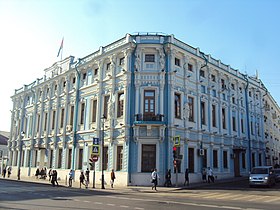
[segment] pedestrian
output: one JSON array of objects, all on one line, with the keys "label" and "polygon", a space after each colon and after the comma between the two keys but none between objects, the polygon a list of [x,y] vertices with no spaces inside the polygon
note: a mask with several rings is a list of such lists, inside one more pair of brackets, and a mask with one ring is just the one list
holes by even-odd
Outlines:
[{"label": "pedestrian", "polygon": [[155,189],[155,191],[157,191],[156,186],[157,188],[158,182],[159,178],[160,180],[158,173],[157,174],[157,169],[155,168],[151,175],[152,183],[153,183],[152,190]]},{"label": "pedestrian", "polygon": [[56,170],[53,170],[52,175],[52,180],[51,181],[53,186],[55,186],[55,183],[58,187],[59,185],[57,180],[58,176],[58,175]]},{"label": "pedestrian", "polygon": [[8,178],[10,178],[12,168],[11,170],[11,167],[8,167],[7,172],[8,170]]},{"label": "pedestrian", "polygon": [[89,183],[89,180],[90,172],[88,168],[87,169],[85,173],[85,179],[86,177],[85,182],[85,183],[87,187]]},{"label": "pedestrian", "polygon": [[208,183],[213,182],[214,184],[214,177],[213,172],[211,168],[212,167],[208,167],[207,173],[208,179]]},{"label": "pedestrian", "polygon": [[5,178],[6,174],[6,167],[4,167],[3,170],[3,178]]},{"label": "pedestrian", "polygon": [[71,169],[69,173],[69,183],[68,181],[69,187],[72,187],[72,181],[74,178],[74,170]]},{"label": "pedestrian", "polygon": [[202,171],[202,179],[203,183],[206,182],[207,184],[206,175],[207,173],[205,168],[203,168]]},{"label": "pedestrian", "polygon": [[171,179],[171,169],[168,169],[165,176],[165,182],[164,186],[168,187],[172,186]]},{"label": "pedestrian", "polygon": [[81,187],[82,184],[86,186],[84,183],[85,179],[85,177],[83,172],[82,170],[79,178],[80,182],[80,189]]},{"label": "pedestrian", "polygon": [[35,174],[36,179],[38,179],[38,177],[40,173],[39,167],[38,169],[37,167]]},{"label": "pedestrian", "polygon": [[184,187],[186,184],[186,182],[188,187],[189,185],[189,170],[190,169],[186,168],[185,173],[185,178]]},{"label": "pedestrian", "polygon": [[50,169],[48,173],[49,179],[49,181],[51,181],[52,171],[52,169]]},{"label": "pedestrian", "polygon": [[111,188],[113,188],[114,182],[115,178],[116,179],[114,171],[114,169],[112,169],[111,174],[111,181],[110,179]]}]

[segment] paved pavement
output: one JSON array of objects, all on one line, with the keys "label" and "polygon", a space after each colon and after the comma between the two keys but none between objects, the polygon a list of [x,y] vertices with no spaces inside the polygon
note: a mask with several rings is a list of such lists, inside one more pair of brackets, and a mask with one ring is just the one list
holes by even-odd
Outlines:
[{"label": "paved pavement", "polygon": [[[220,180],[216,180],[215,183],[192,183],[188,186],[170,187],[165,187],[159,186],[158,188],[158,192],[168,192],[177,191],[185,189],[194,189],[199,188],[205,186],[213,185],[217,185],[221,184],[228,183],[236,182],[248,179],[248,177],[232,177],[234,178],[229,178]],[[132,192],[151,192],[151,188],[152,184],[150,187],[146,186],[117,186],[113,188],[107,185],[105,190],[107,191],[111,191]],[[34,177],[21,177],[21,182],[27,182],[36,183],[40,184],[51,185],[50,180],[49,182],[48,177],[46,180],[42,179],[37,179]],[[104,191],[104,189],[101,189],[101,185],[99,183],[95,184],[95,188],[93,188],[92,183],[89,183],[88,189],[86,190],[99,190]],[[65,181],[61,180],[62,181],[58,181],[60,187],[68,187],[68,185]],[[78,181],[73,182],[72,187],[75,188],[79,188],[80,186]],[[16,177],[13,176],[9,178],[6,177],[5,180],[18,181]],[[85,189],[85,186],[82,185],[82,188]],[[4,179],[1,176],[0,179]]]}]

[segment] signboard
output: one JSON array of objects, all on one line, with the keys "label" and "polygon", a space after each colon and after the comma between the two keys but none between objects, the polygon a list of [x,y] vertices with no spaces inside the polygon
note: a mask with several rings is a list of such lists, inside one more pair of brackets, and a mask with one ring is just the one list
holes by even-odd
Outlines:
[{"label": "signboard", "polygon": [[174,142],[174,146],[180,146],[180,136],[174,136],[173,139]]},{"label": "signboard", "polygon": [[91,154],[92,158],[95,154],[95,156],[99,156],[100,151],[99,138],[93,138],[93,142]]},{"label": "signboard", "polygon": [[93,162],[97,162],[98,160],[98,156],[94,155],[93,155],[91,159],[92,159]]}]

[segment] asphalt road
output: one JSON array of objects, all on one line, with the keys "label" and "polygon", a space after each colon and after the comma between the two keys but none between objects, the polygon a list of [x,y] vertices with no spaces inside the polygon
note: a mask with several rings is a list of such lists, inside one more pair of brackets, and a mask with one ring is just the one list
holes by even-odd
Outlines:
[{"label": "asphalt road", "polygon": [[149,209],[186,209],[190,210],[207,209],[253,209],[257,210],[262,209],[278,210],[280,203],[280,184],[271,189],[265,188],[249,188],[246,180],[235,183],[227,183],[211,184],[188,189],[165,191],[160,188],[158,192],[153,191],[149,188],[141,188],[141,190],[126,189],[104,190],[99,189],[91,190],[61,187],[53,187],[49,185],[14,181],[0,179],[0,209],[38,209],[42,210],[47,209],[109,209],[136,209],[140,210]]}]

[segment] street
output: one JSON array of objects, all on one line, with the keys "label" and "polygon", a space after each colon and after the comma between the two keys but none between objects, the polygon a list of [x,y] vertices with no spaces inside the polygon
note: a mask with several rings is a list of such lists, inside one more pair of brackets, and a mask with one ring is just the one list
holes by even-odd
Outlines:
[{"label": "street", "polygon": [[247,179],[239,182],[206,184],[199,187],[191,187],[188,189],[171,189],[159,187],[157,192],[153,191],[148,187],[132,187],[120,189],[84,189],[61,187],[52,187],[51,185],[0,179],[0,209],[93,209],[136,209],[140,210],[149,209],[208,209],[263,209],[278,210],[280,202],[280,183],[272,188],[248,188]]}]

